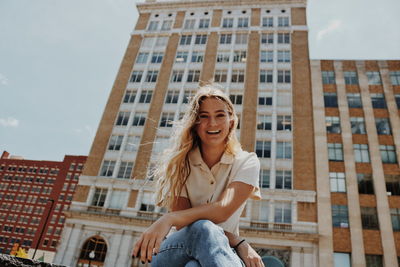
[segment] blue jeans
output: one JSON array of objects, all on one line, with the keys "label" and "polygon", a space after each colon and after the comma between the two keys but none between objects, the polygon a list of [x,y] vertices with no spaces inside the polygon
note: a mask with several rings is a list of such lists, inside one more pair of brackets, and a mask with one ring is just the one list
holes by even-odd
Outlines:
[{"label": "blue jeans", "polygon": [[232,249],[229,244],[229,242],[222,228],[216,225],[212,222],[208,220],[199,220],[180,230],[172,234],[166,239],[162,243],[158,254],[153,256],[151,264],[152,267],[177,267],[181,266],[188,267],[242,267],[244,265],[239,257]]}]

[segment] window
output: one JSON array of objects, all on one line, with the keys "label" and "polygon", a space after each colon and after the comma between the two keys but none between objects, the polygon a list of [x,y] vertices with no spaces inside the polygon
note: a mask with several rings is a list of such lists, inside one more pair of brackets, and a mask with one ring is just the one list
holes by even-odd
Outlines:
[{"label": "window", "polygon": [[362,162],[366,163],[370,162],[369,152],[368,149],[368,145],[366,144],[353,144],[353,148],[356,162]]},{"label": "window", "polygon": [[272,126],[272,116],[268,115],[259,115],[258,118],[257,129],[260,130],[271,130]]},{"label": "window", "polygon": [[354,71],[345,71],[344,74],[345,84],[348,85],[354,85],[358,84],[358,80],[357,73]]},{"label": "window", "polygon": [[360,117],[350,117],[351,129],[351,130],[353,134],[366,134],[364,118]]},{"label": "window", "polygon": [[158,23],[160,22],[157,21],[152,21],[149,23],[148,30],[149,31],[156,31],[158,27]]},{"label": "window", "polygon": [[227,70],[216,70],[215,73],[214,77],[214,81],[218,83],[225,83],[227,80]]},{"label": "window", "polygon": [[322,71],[322,80],[323,84],[335,84],[335,75],[334,71]]},{"label": "window", "polygon": [[291,153],[292,151],[291,146],[291,142],[277,142],[277,147],[276,158],[279,159],[291,159]]},{"label": "window", "polygon": [[379,146],[380,148],[381,158],[383,163],[397,163],[397,159],[396,154],[395,147],[390,145],[381,145]]},{"label": "window", "polygon": [[103,207],[104,205],[108,190],[105,188],[96,188],[95,191],[92,201],[91,206],[94,206]]},{"label": "window", "polygon": [[204,54],[203,52],[195,51],[192,52],[191,62],[203,62]]},{"label": "window", "polygon": [[326,127],[327,133],[340,133],[341,131],[340,122],[339,117],[331,117],[329,116],[325,118],[326,122]]},{"label": "window", "polygon": [[133,162],[128,162],[122,161],[120,165],[119,172],[118,170],[117,178],[128,179],[130,178],[133,166]]},{"label": "window", "polygon": [[199,82],[200,76],[200,70],[190,70],[188,71],[187,82]]},{"label": "window", "polygon": [[230,60],[230,53],[228,52],[218,52],[217,57],[217,62],[223,62],[228,63]]},{"label": "window", "polygon": [[174,116],[175,114],[172,112],[163,112],[161,116],[159,127],[171,127],[173,126]]},{"label": "window", "polygon": [[274,42],[274,37],[273,33],[263,33],[261,36],[261,43],[264,44],[273,44]]},{"label": "window", "polygon": [[232,34],[221,34],[220,37],[220,44],[231,44],[232,42]]},{"label": "window", "polygon": [[144,126],[147,114],[146,112],[136,112],[134,116],[132,126]]},{"label": "window", "polygon": [[273,83],[273,71],[271,70],[260,70],[260,83]]},{"label": "window", "polygon": [[243,96],[242,95],[238,95],[233,94],[229,95],[231,101],[234,105],[237,104],[235,105],[240,105],[242,104],[242,100]]},{"label": "window", "polygon": [[400,209],[398,208],[392,208],[390,209],[391,215],[391,219],[392,223],[393,231],[400,231]]},{"label": "window", "polygon": [[377,211],[375,207],[361,207],[361,215],[362,225],[363,229],[372,229],[379,230],[379,225],[378,220]]},{"label": "window", "polygon": [[400,107],[400,94],[395,94],[395,96],[394,94],[396,103],[398,110]]},{"label": "window", "polygon": [[276,171],[276,176],[275,174],[276,179],[275,188],[278,189],[292,189],[292,174],[290,170],[283,170],[279,171],[280,170]]},{"label": "window", "polygon": [[150,192],[144,192],[143,195],[142,201],[140,209],[140,211],[145,211],[150,212],[154,211],[155,207],[153,198],[153,194]]},{"label": "window", "polygon": [[152,47],[153,43],[154,43],[155,37],[145,37],[142,42],[142,43],[141,47],[145,47],[144,48],[148,47],[148,48]]},{"label": "window", "polygon": [[170,140],[169,141],[169,137],[165,137],[157,136],[154,143],[153,150],[153,154],[157,154],[161,153],[166,149],[168,148]]},{"label": "window", "polygon": [[195,92],[194,90],[185,90],[184,93],[182,104],[183,102],[184,104],[189,102],[189,99],[194,96]]},{"label": "window", "polygon": [[270,186],[270,170],[264,169],[260,169],[260,176],[259,178],[260,188],[269,188]]},{"label": "window", "polygon": [[263,17],[262,22],[262,26],[265,27],[273,27],[273,17]]},{"label": "window", "polygon": [[236,83],[243,83],[244,81],[244,70],[233,70],[232,73],[231,82]]},{"label": "window", "polygon": [[209,28],[210,20],[211,19],[200,19],[199,24],[199,28],[202,29]]},{"label": "window", "polygon": [[142,90],[139,100],[139,103],[150,103],[151,101],[153,91],[151,90]]},{"label": "window", "polygon": [[288,33],[278,33],[278,44],[290,44],[290,34]]},{"label": "window", "polygon": [[127,103],[134,103],[136,96],[136,90],[127,90],[124,97],[124,101],[122,102]]},{"label": "window", "polygon": [[196,35],[195,40],[195,44],[197,44],[201,45],[206,44],[207,40],[207,35],[203,34],[205,35],[201,34],[203,35]]},{"label": "window", "polygon": [[346,192],[345,179],[345,174],[340,172],[341,173],[335,172],[331,172],[329,173],[330,181],[330,188],[331,192]]},{"label": "window", "polygon": [[329,160],[332,161],[343,161],[343,153],[342,144],[338,143],[328,143],[328,150]]},{"label": "window", "polygon": [[274,222],[277,223],[286,223],[290,224],[291,222],[291,203],[285,202],[275,202],[274,207],[275,214],[274,215]]},{"label": "window", "polygon": [[194,29],[195,24],[196,20],[194,19],[187,19],[186,21],[185,19],[184,28],[185,29]]},{"label": "window", "polygon": [[271,142],[269,141],[256,141],[256,153],[259,158],[270,158],[271,156]]},{"label": "window", "polygon": [[234,51],[233,63],[234,62],[246,62],[246,51]]},{"label": "window", "polygon": [[336,93],[329,93],[325,92],[324,95],[324,101],[325,107],[338,107],[337,98],[337,97]]},{"label": "window", "polygon": [[278,51],[278,62],[284,62],[286,63],[291,61],[290,51]]},{"label": "window", "polygon": [[362,103],[360,94],[358,93],[347,93],[347,99],[349,108],[360,108],[362,107]]},{"label": "window", "polygon": [[156,42],[155,46],[158,47],[164,47],[166,46],[168,41],[168,37],[164,36],[159,36],[156,41]]},{"label": "window", "polygon": [[371,72],[366,72],[366,73],[368,80],[368,84],[371,85],[380,85],[382,84],[381,79],[379,72],[375,71],[369,71]]},{"label": "window", "polygon": [[130,114],[130,112],[128,112],[120,111],[118,115],[118,117],[116,123],[117,126],[126,126],[128,122]]},{"label": "window", "polygon": [[115,161],[107,160],[105,160],[101,169],[100,176],[110,177],[114,174],[113,173],[115,166]]},{"label": "window", "polygon": [[278,17],[278,27],[288,27],[289,25],[289,17]]},{"label": "window", "polygon": [[182,82],[182,80],[184,72],[183,70],[175,70],[172,72],[171,81],[172,82]]},{"label": "window", "polygon": [[112,135],[109,142],[108,150],[113,150],[117,151],[120,150],[123,138],[123,136],[121,135]]},{"label": "window", "polygon": [[280,83],[290,83],[291,81],[291,77],[290,70],[278,70],[278,78],[277,82]]},{"label": "window", "polygon": [[179,51],[181,52],[177,52],[175,60],[176,63],[183,63],[187,62],[188,54],[188,52],[183,52]]},{"label": "window", "polygon": [[259,97],[258,100],[258,105],[272,105],[272,97]]},{"label": "window", "polygon": [[162,25],[161,30],[164,31],[170,30],[172,25],[172,20],[165,20]]},{"label": "window", "polygon": [[177,90],[168,90],[167,93],[165,101],[166,104],[174,104],[178,103],[179,95],[179,91]]},{"label": "window", "polygon": [[273,53],[275,52],[271,51],[261,51],[260,58],[260,62],[273,62],[273,55],[274,57]]},{"label": "window", "polygon": [[192,36],[193,35],[182,35],[180,41],[180,45],[189,45],[191,44]]},{"label": "window", "polygon": [[383,135],[389,135],[391,134],[391,130],[390,123],[388,118],[375,118],[375,122],[377,130],[377,133]]},{"label": "window", "polygon": [[374,194],[374,191],[372,178],[372,174],[357,173],[358,188],[359,194]]},{"label": "window", "polygon": [[114,209],[121,209],[123,208],[127,198],[128,194],[128,192],[120,190],[113,190],[111,196],[109,207],[109,208]]},{"label": "window", "polygon": [[366,261],[366,267],[383,267],[382,256],[383,255],[367,255],[366,253],[365,257]]},{"label": "window", "polygon": [[332,205],[332,219],[333,227],[349,228],[348,211],[348,207],[343,205]]},{"label": "window", "polygon": [[389,72],[390,76],[392,85],[400,85],[400,71],[391,71]]},{"label": "window", "polygon": [[151,60],[151,63],[161,63],[163,58],[163,53],[161,52],[153,52]]},{"label": "window", "polygon": [[385,109],[386,107],[386,102],[383,94],[371,94],[371,99],[373,108],[380,108]]},{"label": "window", "polygon": [[237,27],[240,28],[246,28],[248,27],[248,23],[249,19],[247,18],[238,18],[238,23]]},{"label": "window", "polygon": [[143,64],[147,63],[147,58],[148,60],[149,53],[139,53],[138,58],[137,56],[136,63],[139,64]]},{"label": "window", "polygon": [[158,71],[153,70],[149,70],[147,73],[146,80],[146,82],[156,82],[158,74]]},{"label": "window", "polygon": [[223,21],[223,23],[222,27],[225,28],[232,28],[233,26],[233,18],[224,18]]},{"label": "window", "polygon": [[384,176],[386,184],[386,191],[391,193],[389,194],[391,195],[400,195],[400,176],[398,175],[391,175],[385,174]]},{"label": "window", "polygon": [[238,34],[240,33],[236,34],[235,43],[236,44],[247,44],[248,36],[248,34]]},{"label": "window", "polygon": [[130,82],[135,83],[140,83],[142,78],[143,72],[144,71],[133,71],[130,79]]},{"label": "window", "polygon": [[277,118],[277,130],[280,131],[291,131],[291,116],[289,115],[278,115]]},{"label": "window", "polygon": [[125,147],[125,151],[134,152],[138,150],[140,143],[140,136],[128,136]]}]

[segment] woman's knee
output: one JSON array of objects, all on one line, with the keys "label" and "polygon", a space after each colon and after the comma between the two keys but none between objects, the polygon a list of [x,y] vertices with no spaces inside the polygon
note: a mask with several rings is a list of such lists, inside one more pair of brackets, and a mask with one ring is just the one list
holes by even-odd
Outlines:
[{"label": "woman's knee", "polygon": [[224,233],[221,227],[220,227],[209,220],[199,220],[189,225],[189,227],[190,231],[199,232],[206,234],[213,234],[211,235],[220,234],[224,234]]}]

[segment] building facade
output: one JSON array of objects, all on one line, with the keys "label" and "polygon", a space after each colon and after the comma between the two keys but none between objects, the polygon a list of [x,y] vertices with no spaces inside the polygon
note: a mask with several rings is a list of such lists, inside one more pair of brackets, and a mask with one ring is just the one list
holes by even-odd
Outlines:
[{"label": "building facade", "polygon": [[318,238],[314,132],[311,82],[306,15],[306,0],[244,0],[219,1],[197,0],[193,1],[148,1],[138,4],[139,17],[115,81],[69,211],[59,247],[55,259],[55,263],[83,266],[90,261],[92,266],[139,266],[140,262],[131,259],[133,245],[142,232],[166,210],[154,206],[154,182],[149,172],[159,153],[167,146],[173,120],[178,120],[185,111],[189,96],[195,92],[200,84],[212,80],[223,86],[235,105],[241,123],[236,131],[245,150],[256,152],[261,162],[260,184],[263,201],[249,201],[241,218],[241,234],[263,256],[273,256],[288,266],[318,266],[319,259],[332,261],[331,247],[321,251],[317,244],[330,241]]},{"label": "building facade", "polygon": [[400,173],[399,164],[400,126],[399,122],[400,92],[400,61],[340,61],[316,60],[311,62],[315,149],[318,201],[318,226],[320,235],[327,242],[320,242],[320,251],[333,251],[335,266],[397,266],[400,253]]},{"label": "building facade", "polygon": [[36,247],[38,248],[35,258],[43,256],[45,261],[52,262],[61,234],[65,220],[63,211],[68,209],[71,202],[80,175],[87,157],[85,156],[65,156],[63,161],[46,161],[26,160],[20,157],[11,156],[8,152],[4,151],[0,159],[0,252],[8,255],[14,244],[18,243],[23,248],[32,256]]}]

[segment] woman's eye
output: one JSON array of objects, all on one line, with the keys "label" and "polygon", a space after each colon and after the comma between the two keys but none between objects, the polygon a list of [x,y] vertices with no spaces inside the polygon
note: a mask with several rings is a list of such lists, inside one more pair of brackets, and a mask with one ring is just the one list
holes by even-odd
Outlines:
[{"label": "woman's eye", "polygon": [[207,116],[205,115],[200,115],[199,118],[202,119],[207,118]]},{"label": "woman's eye", "polygon": [[225,114],[218,114],[217,117],[225,117]]}]

